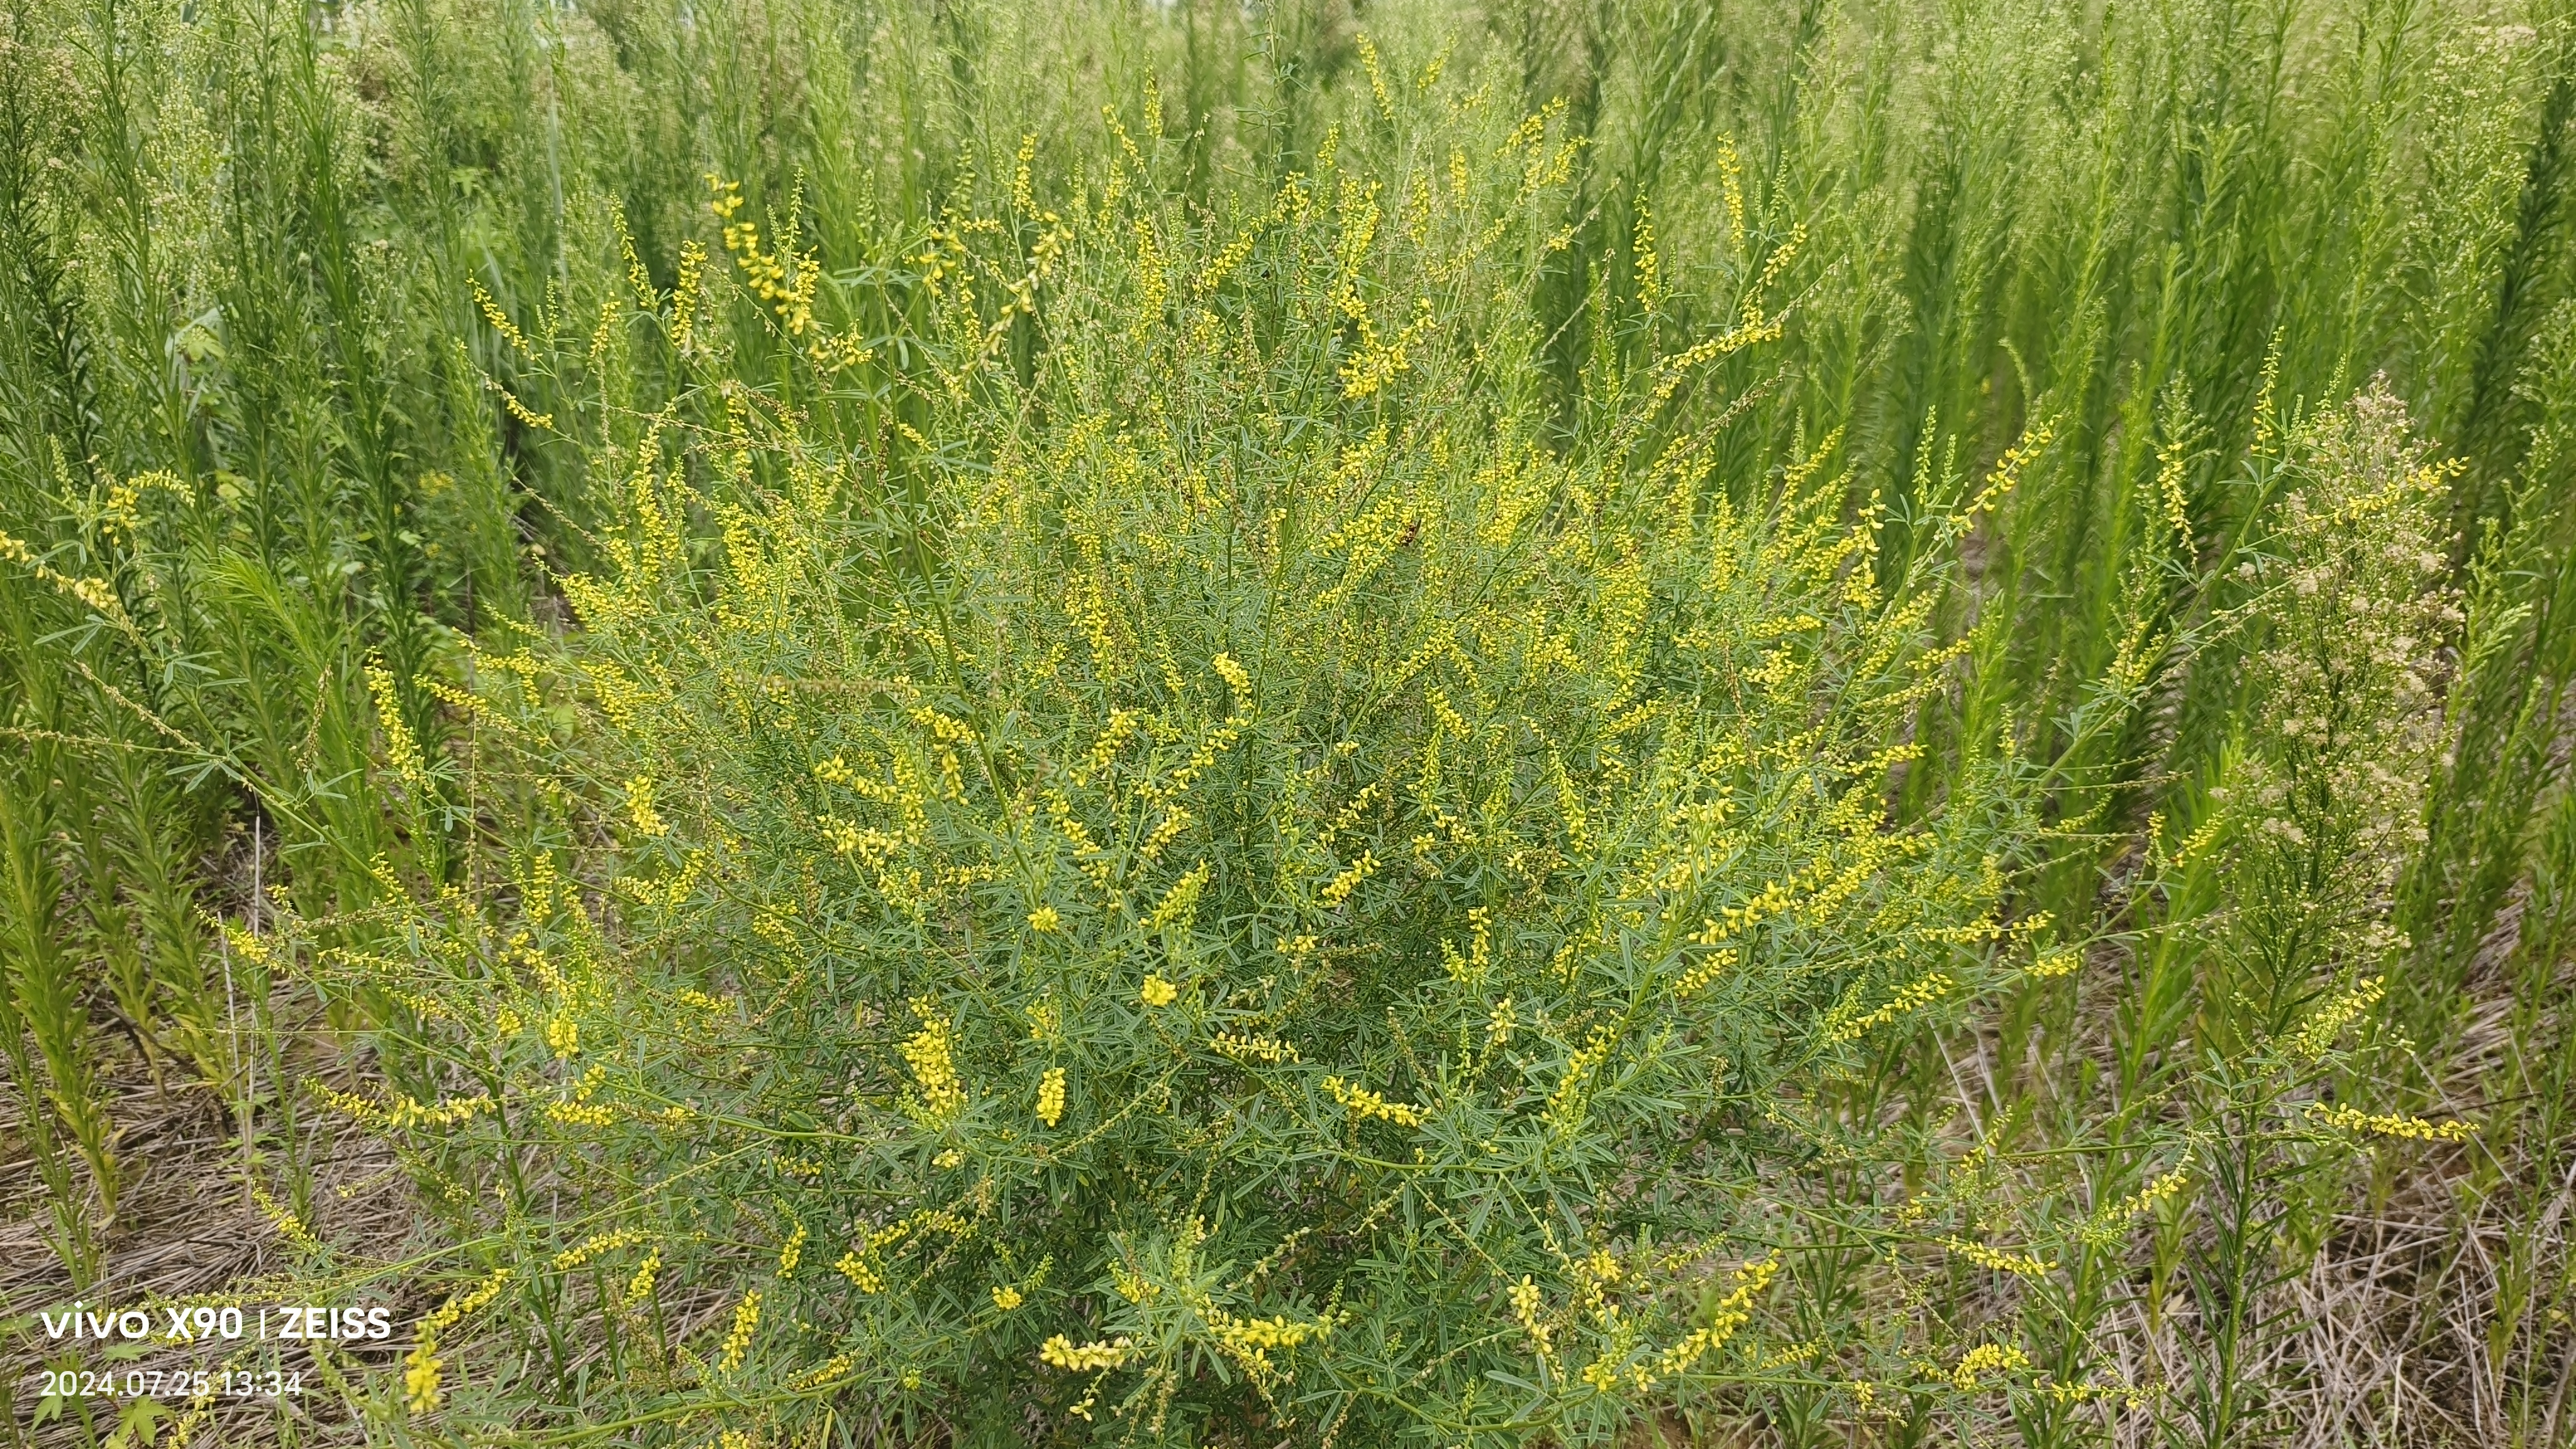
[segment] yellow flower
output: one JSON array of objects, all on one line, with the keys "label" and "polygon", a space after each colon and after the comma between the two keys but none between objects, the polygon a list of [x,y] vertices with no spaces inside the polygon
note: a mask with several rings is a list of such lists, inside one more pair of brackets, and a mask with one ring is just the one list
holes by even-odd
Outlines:
[{"label": "yellow flower", "polygon": [[936,1015],[927,998],[914,1000],[912,1006],[921,1023],[921,1029],[901,1044],[899,1049],[920,1087],[922,1110],[932,1121],[945,1122],[966,1106],[966,1093],[955,1069],[951,1047],[952,1039],[947,1023]]},{"label": "yellow flower", "polygon": [[1390,1100],[1371,1090],[1348,1083],[1338,1076],[1326,1076],[1323,1081],[1324,1089],[1356,1119],[1381,1118],[1406,1126],[1420,1126],[1427,1116],[1423,1109],[1409,1104]]},{"label": "yellow flower", "polygon": [[1039,1086],[1035,1111],[1038,1118],[1046,1127],[1053,1128],[1058,1124],[1064,1112],[1066,1093],[1066,1070],[1060,1067],[1049,1068],[1043,1076]]},{"label": "yellow flower", "polygon": [[560,1271],[576,1268],[600,1256],[645,1241],[646,1234],[633,1230],[619,1230],[590,1237],[572,1248],[555,1254],[552,1261],[554,1268]]},{"label": "yellow flower", "polygon": [[667,824],[654,807],[656,783],[650,776],[639,775],[628,780],[625,785],[628,812],[636,833],[646,836],[661,836],[668,832]]},{"label": "yellow flower", "polygon": [[723,1344],[719,1362],[719,1371],[729,1373],[739,1367],[760,1320],[761,1293],[754,1291],[747,1294],[738,1306],[728,1335]]},{"label": "yellow flower", "polygon": [[1953,1384],[1963,1391],[1973,1392],[1980,1388],[1983,1376],[1992,1373],[2006,1373],[2031,1367],[2026,1356],[2017,1346],[1988,1343],[1979,1346],[1965,1355],[1951,1376]]},{"label": "yellow flower", "polygon": [[885,1290],[885,1280],[874,1264],[862,1256],[855,1248],[835,1264],[835,1270],[848,1279],[860,1292],[873,1294]]},{"label": "yellow flower", "polygon": [[1178,987],[1157,975],[1148,975],[1140,991],[1140,998],[1147,1006],[1160,1007],[1171,1004],[1178,997]]},{"label": "yellow flower", "polygon": [[1214,1050],[1239,1062],[1258,1060],[1274,1064],[1299,1059],[1299,1054],[1294,1045],[1276,1037],[1228,1031],[1219,1033],[1210,1039],[1210,1045]]},{"label": "yellow flower", "polygon": [[1053,905],[1043,905],[1028,915],[1027,920],[1029,926],[1033,931],[1043,934],[1053,933],[1061,929],[1062,921],[1059,913]]},{"label": "yellow flower", "polygon": [[2070,974],[2079,969],[2082,964],[2081,954],[2069,948],[2043,954],[2028,968],[2029,975],[2041,979],[2050,979]]},{"label": "yellow flower", "polygon": [[2405,1114],[2370,1114],[2351,1107],[2313,1102],[2308,1107],[2308,1116],[2328,1125],[2348,1132],[2365,1133],[2427,1141],[2461,1142],[2476,1134],[2476,1129],[2469,1123],[2457,1120],[2436,1122]]},{"label": "yellow flower", "polygon": [[443,1361],[432,1352],[433,1343],[424,1337],[405,1358],[404,1386],[406,1405],[413,1415],[425,1414],[435,1409],[439,1400]]},{"label": "yellow flower", "polygon": [[991,1296],[998,1309],[1004,1312],[1015,1310],[1024,1301],[1023,1296],[1015,1287],[1005,1285],[991,1288]]},{"label": "yellow flower", "polygon": [[1252,684],[1248,671],[1229,654],[1220,652],[1211,662],[1213,669],[1224,679],[1239,701],[1248,699],[1252,691]]},{"label": "yellow flower", "polygon": [[1327,906],[1338,907],[1348,898],[1379,863],[1372,850],[1364,850],[1359,858],[1319,890],[1319,899]]},{"label": "yellow flower", "polygon": [[1129,1342],[1123,1337],[1113,1342],[1099,1341],[1076,1345],[1064,1334],[1051,1336],[1041,1347],[1040,1356],[1045,1363],[1073,1372],[1114,1369],[1124,1362]]},{"label": "yellow flower", "polygon": [[2056,1265],[2029,1254],[2016,1254],[1950,1235],[1941,1239],[1942,1244],[1952,1252],[1991,1270],[2026,1276],[2040,1276],[2053,1271]]},{"label": "yellow flower", "polygon": [[653,1292],[656,1275],[661,1264],[660,1253],[656,1249],[649,1253],[625,1286],[622,1300],[628,1307],[644,1302]]}]

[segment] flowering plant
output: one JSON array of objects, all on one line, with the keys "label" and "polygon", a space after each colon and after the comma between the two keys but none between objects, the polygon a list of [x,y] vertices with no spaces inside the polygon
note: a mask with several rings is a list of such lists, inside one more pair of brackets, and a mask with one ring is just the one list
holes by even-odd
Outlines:
[{"label": "flowering plant", "polygon": [[[1514,244],[1549,168],[1544,117],[1502,139],[1503,183],[1420,175],[1422,222],[1392,235],[1374,191],[1336,173],[1290,179],[1267,215],[1197,229],[1113,194],[1070,222],[953,222],[930,287],[947,373],[854,447],[815,435],[789,401],[723,383],[598,452],[630,501],[598,571],[565,580],[582,629],[480,656],[470,707],[562,824],[529,851],[505,916],[425,910],[413,1001],[459,1030],[452,1048],[589,1170],[629,1184],[668,1264],[722,1283],[732,1325],[712,1363],[655,1340],[669,1381],[727,1385],[783,1414],[839,1393],[977,1416],[1149,1427],[1264,1422],[1294,1432],[1500,1434],[1616,1424],[1654,1393],[1793,1367],[1749,1328],[1787,1254],[1815,1236],[1900,1232],[1865,1191],[1821,1225],[1817,1170],[1863,1182],[1902,1155],[1867,1104],[1910,1033],[2014,973],[2001,887],[2024,828],[2010,749],[1988,748],[1935,819],[1900,826],[1885,807],[1910,720],[1962,650],[1927,648],[1935,563],[1882,569],[1873,513],[1850,519],[1829,438],[1749,493],[1672,396],[1692,370],[1775,335],[1757,291],[1715,339],[1612,381],[1618,400],[1570,449],[1554,447],[1468,282]],[[1021,314],[1041,320],[1048,345],[1026,377],[993,341]],[[664,328],[720,337],[684,294]],[[756,1267],[745,1243],[827,1245]],[[705,509],[722,543],[698,547],[683,522]]]}]

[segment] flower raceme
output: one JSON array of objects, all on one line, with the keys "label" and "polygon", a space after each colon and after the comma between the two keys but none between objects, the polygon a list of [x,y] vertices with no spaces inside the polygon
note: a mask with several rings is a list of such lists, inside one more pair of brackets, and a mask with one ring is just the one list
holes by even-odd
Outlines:
[{"label": "flower raceme", "polygon": [[1049,1338],[1041,1347],[1039,1356],[1047,1364],[1074,1373],[1116,1368],[1126,1360],[1128,1340],[1074,1344],[1066,1335],[1058,1334]]},{"label": "flower raceme", "polygon": [[[1054,1421],[1190,1409],[1391,1437],[1417,1421],[1577,1423],[1643,1397],[1756,1372],[1772,1260],[1728,1270],[1799,1223],[1797,1162],[1881,1162],[1897,1151],[1834,1106],[1865,1062],[2021,972],[2001,959],[2000,874],[2031,828],[2009,767],[1969,768],[1938,818],[1900,826],[1885,799],[1915,713],[1957,655],[1929,648],[1931,573],[1872,582],[1870,524],[1844,516],[1839,433],[1752,465],[1684,416],[1693,369],[1749,365],[1781,323],[1768,301],[1604,394],[1607,417],[1568,443],[1520,392],[1459,386],[1516,354],[1516,320],[1459,279],[1544,257],[1568,142],[1554,111],[1529,121],[1461,103],[1457,124],[1491,127],[1399,211],[1327,164],[1282,186],[1265,213],[1205,228],[1123,191],[1059,220],[1041,287],[1005,225],[948,220],[920,388],[866,447],[843,447],[789,399],[730,384],[595,466],[635,482],[600,569],[566,584],[581,627],[487,671],[476,695],[533,794],[588,795],[618,827],[576,867],[616,886],[614,931],[563,888],[531,939],[607,981],[550,1056],[497,1033],[479,1047],[535,1082],[597,1072],[558,1130],[632,1181],[663,1182],[766,1242],[809,1224],[834,1273],[725,1258],[715,1228],[652,1235],[671,1281],[735,1283],[733,1327],[697,1350],[737,1394],[818,1374],[861,1395],[1040,1404]],[[717,188],[730,251],[789,333],[810,304],[793,237],[771,249]],[[1042,315],[1049,344],[1026,375],[987,337],[1002,298]],[[440,1022],[493,1022],[461,945]],[[1517,1331],[1442,1347],[1462,1311],[1502,1315]],[[1657,1197],[1601,1187],[1676,1172],[1693,1190]],[[1493,1398],[1497,1375],[1532,1386],[1527,1407]],[[695,323],[692,357],[738,345]]]}]

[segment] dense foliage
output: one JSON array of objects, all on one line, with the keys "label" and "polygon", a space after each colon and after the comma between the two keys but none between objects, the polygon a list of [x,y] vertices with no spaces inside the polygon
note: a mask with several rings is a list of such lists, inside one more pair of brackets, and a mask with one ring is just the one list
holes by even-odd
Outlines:
[{"label": "dense foliage", "polygon": [[[6,1300],[391,1302],[399,1343],[291,1349],[314,1395],[281,1411],[206,1395],[122,1416],[127,1442],[1137,1443],[1926,1442],[2556,1442],[2576,1361],[2567,1214],[2576,810],[2566,728],[2576,657],[2576,265],[2562,196],[2575,36],[2556,13],[1806,7],[1761,16],[1625,3],[1085,6],[27,3],[0,29],[0,627],[0,966],[24,1239],[52,1249]],[[254,1258],[174,1272],[165,1201],[209,1180],[238,1186]],[[116,1411],[50,1398],[38,1432],[107,1439]]]}]

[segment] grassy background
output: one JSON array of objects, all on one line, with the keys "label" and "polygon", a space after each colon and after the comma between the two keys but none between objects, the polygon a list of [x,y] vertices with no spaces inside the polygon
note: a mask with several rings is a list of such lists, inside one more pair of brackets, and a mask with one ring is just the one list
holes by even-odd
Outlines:
[{"label": "grassy background", "polygon": [[[8,1310],[283,1282],[363,1282],[424,1314],[496,1263],[452,1252],[494,1225],[436,1195],[452,1179],[561,1252],[591,1219],[579,1177],[538,1153],[422,1164],[303,1087],[441,1093],[422,1021],[330,965],[414,952],[422,901],[525,897],[531,857],[619,812],[626,761],[603,743],[586,800],[484,755],[478,657],[582,633],[564,580],[618,568],[638,507],[624,477],[655,415],[716,438],[744,394],[796,413],[804,440],[932,497],[949,459],[990,461],[998,413],[946,405],[963,306],[1023,387],[1063,355],[1113,361],[1135,248],[1075,247],[1095,309],[1008,311],[1007,279],[1055,212],[1149,217],[1179,276],[1212,264],[1296,175],[1386,186],[1386,245],[1358,270],[1398,292],[1406,181],[1470,161],[1508,200],[1509,238],[1440,283],[1440,340],[1462,417],[1524,418],[1533,455],[1610,469],[1701,439],[1708,497],[1759,515],[1814,477],[1959,667],[1901,729],[1921,753],[1887,780],[1891,821],[1936,821],[2006,739],[2041,823],[2012,867],[2010,909],[2081,963],[1944,1019],[1891,1054],[1863,1106],[1902,1109],[1932,1162],[2016,1194],[2114,1204],[2151,1189],[2187,1140],[2198,1168],[2125,1233],[2035,1279],[1958,1264],[1889,1286],[1822,1254],[1768,1300],[1767,1345],[1827,1341],[1803,1371],[1686,1395],[1581,1430],[1754,1442],[1917,1442],[1965,1431],[2037,1442],[2563,1444],[2576,1430],[2569,963],[2576,958],[2576,794],[2567,783],[2576,539],[2576,22],[2554,5],[1912,5],[1343,4],[388,3],[361,7],[14,1],[0,25],[0,729],[0,1033],[8,1052]],[[2010,1339],[2048,1382],[2151,1388],[2138,1405],[1957,1377],[1961,1402],[1872,1413],[1828,1370],[1852,1325],[1895,1311]],[[579,1314],[530,1283],[525,1311],[482,1329],[488,1418],[534,1431],[666,1403],[595,1363]],[[312,1364],[316,1392],[290,1414],[224,1407],[195,1431],[329,1441],[464,1432],[403,1410],[399,1363],[383,1352]],[[2301,479],[2397,466],[2396,409],[2444,461],[2410,534],[2303,516]],[[2362,1130],[2358,1154],[2289,1143],[2283,1104],[2324,1094],[2396,1120],[2474,1123],[2466,1142]],[[2268,850],[2238,802],[2348,766],[2379,773],[2327,788],[2338,835]],[[2340,1000],[2367,1016],[2363,1048],[2293,1080],[2249,1064]],[[1358,346],[1285,282],[1242,312],[1261,349],[1313,333],[1324,370]],[[112,1410],[44,1405],[16,1378],[12,1432],[86,1444],[116,1432]],[[2372,649],[2421,661],[2434,701],[2339,694]],[[1667,357],[1776,318],[1643,411]],[[954,1422],[937,1404],[906,1420],[845,1412],[828,1430],[856,1443]],[[724,527],[702,471],[676,546],[703,558]],[[2019,442],[2018,484],[1964,533],[1949,523]],[[2320,567],[2310,598],[2376,600],[2365,616],[2259,603]],[[736,1294],[672,1309],[713,1358]],[[788,258],[785,309],[736,282],[752,254]],[[1091,404],[1114,418],[1173,393],[1102,385]],[[720,1421],[671,1418],[637,1434],[704,1443]],[[1365,432],[1326,387],[1316,424]],[[732,290],[688,313],[692,269]],[[2384,555],[2326,568],[2356,538]]]}]

